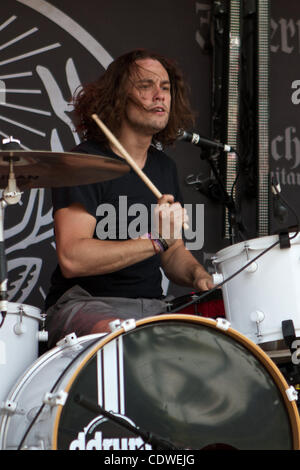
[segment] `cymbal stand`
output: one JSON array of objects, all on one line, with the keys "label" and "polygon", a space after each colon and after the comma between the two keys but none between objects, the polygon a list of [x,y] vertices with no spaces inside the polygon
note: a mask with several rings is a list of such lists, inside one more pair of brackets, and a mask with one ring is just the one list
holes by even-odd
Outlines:
[{"label": "cymbal stand", "polygon": [[[3,324],[7,313],[7,285],[8,281],[7,276],[7,264],[5,252],[4,231],[4,214],[6,206],[9,205],[17,204],[20,200],[22,192],[20,192],[17,186],[13,166],[13,157],[9,156],[9,171],[8,186],[3,192],[0,201],[0,312],[2,317],[0,320],[0,328]],[[2,140],[2,147],[8,146],[10,150],[15,150],[16,148],[20,148],[20,141],[13,139],[12,137]]]}]

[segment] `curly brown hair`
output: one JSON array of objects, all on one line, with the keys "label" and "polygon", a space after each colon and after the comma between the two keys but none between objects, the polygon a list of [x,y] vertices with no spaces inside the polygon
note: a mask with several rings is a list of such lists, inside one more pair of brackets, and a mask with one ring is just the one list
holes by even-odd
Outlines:
[{"label": "curly brown hair", "polygon": [[101,142],[106,142],[106,137],[101,131],[91,116],[96,113],[101,120],[105,123],[112,133],[117,133],[124,116],[128,97],[128,84],[134,68],[138,67],[135,61],[143,59],[153,59],[159,61],[168,73],[171,85],[171,107],[168,124],[165,128],[154,136],[154,140],[164,145],[170,145],[177,139],[179,130],[191,127],[194,123],[194,114],[191,109],[188,97],[188,91],[181,72],[175,62],[162,56],[157,53],[148,51],[144,49],[137,49],[121,56],[110,64],[104,74],[100,76],[97,80],[85,86],[73,97],[74,113],[76,129],[85,139],[92,139]]}]

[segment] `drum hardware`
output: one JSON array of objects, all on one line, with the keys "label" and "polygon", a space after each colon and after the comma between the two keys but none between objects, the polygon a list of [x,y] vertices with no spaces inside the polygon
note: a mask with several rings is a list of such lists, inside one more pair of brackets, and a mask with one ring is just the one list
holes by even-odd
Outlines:
[{"label": "drum hardware", "polygon": [[109,323],[109,327],[111,332],[118,331],[118,330],[123,328],[125,332],[126,331],[130,331],[130,330],[135,328],[136,327],[136,323],[135,319],[126,319],[126,320],[122,322],[118,319],[116,319]]},{"label": "drum hardware", "polygon": [[47,315],[44,311],[42,314],[41,312],[41,325],[38,334],[38,338],[39,342],[48,342],[48,333],[46,330],[46,326],[45,322],[46,322]]},{"label": "drum hardware", "polygon": [[125,332],[127,332],[131,330],[136,328],[136,323],[135,319],[127,319],[121,323],[121,328],[123,328]]},{"label": "drum hardware", "polygon": [[60,405],[63,406],[66,402],[68,395],[68,393],[63,390],[59,390],[58,392],[53,393],[47,392],[44,397],[43,399],[43,403],[52,407]]},{"label": "drum hardware", "polygon": [[[230,195],[228,194],[216,163],[216,157],[212,156],[210,152],[201,153],[201,158],[207,160],[210,166],[214,179],[212,178],[200,180],[198,175],[194,180],[194,175],[189,175],[186,180],[187,185],[196,185],[196,189],[214,201],[218,200],[228,210],[229,235],[231,244],[237,243],[238,239],[245,239],[244,235],[246,230],[242,218],[240,211],[239,212],[234,199],[234,188],[240,175],[240,171],[238,171],[237,175],[232,187]],[[232,148],[232,151],[240,161],[240,156],[236,150]]]},{"label": "drum hardware", "polygon": [[293,386],[291,386],[285,391],[288,398],[291,402],[297,401],[298,397],[298,393]]},{"label": "drum hardware", "polygon": [[150,444],[153,450],[174,450],[178,449],[177,447],[167,440],[159,436],[155,433],[150,432],[136,426],[133,426],[126,417],[122,417],[113,413],[109,412],[99,405],[94,403],[90,400],[83,396],[79,394],[74,396],[74,401],[83,407],[97,415],[101,415],[107,418],[120,427],[126,429],[135,435],[141,437],[145,444]]},{"label": "drum hardware", "polygon": [[0,204],[0,310],[2,317],[0,327],[2,327],[4,323],[6,317],[7,309],[7,285],[8,281],[7,276],[7,265],[5,252],[4,237],[4,210],[6,206],[7,202],[1,197]]},{"label": "drum hardware", "polygon": [[7,401],[3,402],[0,408],[0,415],[3,414],[10,415],[17,414],[21,415],[25,415],[25,410],[23,409],[18,409],[18,405],[17,403],[10,400],[5,400]]},{"label": "drum hardware", "polygon": [[[13,164],[13,158],[9,151],[8,161],[9,167],[8,186],[4,189],[0,203],[0,310],[2,315],[1,328],[3,325],[7,311],[7,285],[8,281],[7,276],[7,267],[4,242],[4,211],[7,205],[13,205],[19,202],[22,194],[19,190],[16,183]],[[2,140],[2,147],[12,150],[20,149],[20,141],[11,137]]]},{"label": "drum hardware", "polygon": [[262,337],[260,325],[263,321],[265,319],[265,315],[262,311],[256,310],[250,314],[250,320],[256,323],[257,330],[256,334],[258,339],[259,339]]},{"label": "drum hardware", "polygon": [[121,321],[118,319],[116,319],[109,323],[109,325],[108,325],[111,332],[117,331],[120,327],[121,329]]},{"label": "drum hardware", "polygon": [[193,174],[189,174],[185,179],[186,184],[190,186],[195,186],[195,189],[206,196],[207,197],[215,201],[219,201],[220,199],[220,192],[219,187],[215,180],[210,177],[202,178],[202,175],[200,174],[196,176]]},{"label": "drum hardware", "polygon": [[180,312],[185,308],[195,304],[216,290],[218,286],[209,291],[203,292],[204,293],[198,292],[194,293],[191,297],[191,300],[177,307],[174,307],[174,303],[170,302],[167,303],[167,312],[170,313],[175,313]]},{"label": "drum hardware", "polygon": [[22,305],[18,306],[19,315],[18,318],[18,322],[14,325],[13,329],[16,335],[20,335],[26,333],[27,330],[25,324],[24,326],[23,320],[24,310]]},{"label": "drum hardware", "polygon": [[57,342],[56,346],[62,349],[66,348],[70,348],[75,351],[83,349],[80,343],[76,334],[75,333],[71,333],[71,334],[65,336],[64,338]]},{"label": "drum hardware", "polygon": [[217,318],[216,321],[216,328],[220,329],[224,331],[227,331],[231,326],[230,322],[227,320],[223,318]]},{"label": "drum hardware", "polygon": [[[246,271],[246,272],[253,273],[257,271],[257,268],[258,266],[256,262],[252,262],[251,264],[247,266]],[[250,259],[249,252],[249,246],[246,241],[245,245],[245,249],[247,261],[251,260]]]}]

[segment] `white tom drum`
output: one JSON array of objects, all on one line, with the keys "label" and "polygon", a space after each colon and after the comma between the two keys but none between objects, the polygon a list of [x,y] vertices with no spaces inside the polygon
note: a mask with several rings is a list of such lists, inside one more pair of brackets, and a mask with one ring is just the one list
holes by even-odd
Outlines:
[{"label": "white tom drum", "polygon": [[[225,319],[213,320],[185,314],[168,315],[145,318],[136,322],[128,320],[112,333],[100,338],[89,336],[81,338],[71,335],[65,338],[61,344],[38,359],[13,388],[8,398],[0,426],[1,449],[112,450],[159,449],[159,444],[143,441],[142,437],[126,427],[122,428],[106,417],[103,408],[157,438],[180,449],[299,449],[299,418],[294,395],[275,365],[259,347],[229,326]],[[87,407],[84,400],[93,406]]]},{"label": "white tom drum", "polygon": [[[292,320],[295,328],[296,337],[300,335],[300,234],[291,240],[290,248],[280,248],[279,244],[267,252],[231,280],[222,286],[223,297],[226,317],[235,329],[239,331],[257,344],[262,344],[283,339],[282,322],[286,320]],[[213,261],[218,271],[222,276],[217,281],[224,280],[228,278],[269,247],[279,240],[279,235],[273,235],[244,241],[219,251]]]},{"label": "white tom drum", "polygon": [[42,321],[41,310],[35,307],[23,304],[8,302],[7,311],[5,318],[0,315],[0,321],[1,325],[0,330],[0,403],[5,399],[9,391],[23,372],[37,359],[39,346],[39,328]]}]

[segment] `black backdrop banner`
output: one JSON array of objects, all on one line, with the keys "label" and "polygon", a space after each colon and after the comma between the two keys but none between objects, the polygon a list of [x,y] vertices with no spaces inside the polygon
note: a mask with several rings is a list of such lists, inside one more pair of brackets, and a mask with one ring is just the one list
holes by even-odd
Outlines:
[{"label": "black backdrop banner", "polygon": [[[299,215],[300,182],[300,141],[299,137],[300,127],[299,115],[300,111],[300,73],[299,69],[300,47],[300,2],[276,0],[271,2],[270,49],[270,61],[271,67],[270,76],[270,164],[271,176],[275,176],[281,187],[282,194],[294,211]],[[271,212],[271,231],[276,232],[282,225],[277,218]],[[291,211],[287,211],[284,223],[292,225],[296,223],[295,217]]]}]

